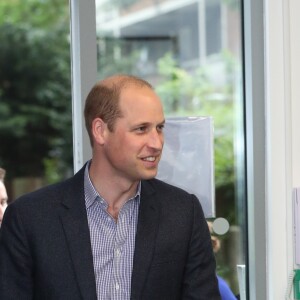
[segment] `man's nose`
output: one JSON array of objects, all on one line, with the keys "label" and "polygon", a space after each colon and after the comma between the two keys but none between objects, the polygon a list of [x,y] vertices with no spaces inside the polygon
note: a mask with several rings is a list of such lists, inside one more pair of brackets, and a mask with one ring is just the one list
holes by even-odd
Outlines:
[{"label": "man's nose", "polygon": [[148,142],[149,147],[159,150],[161,150],[163,146],[164,141],[164,137],[162,132],[161,132],[156,129],[155,129],[150,132]]}]

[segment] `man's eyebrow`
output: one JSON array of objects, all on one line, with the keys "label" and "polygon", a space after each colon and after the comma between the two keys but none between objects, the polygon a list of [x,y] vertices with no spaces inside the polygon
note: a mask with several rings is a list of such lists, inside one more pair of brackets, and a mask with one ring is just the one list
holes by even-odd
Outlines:
[{"label": "man's eyebrow", "polygon": [[[153,124],[152,122],[140,122],[142,123],[137,123],[133,124],[133,127],[136,127],[149,126]],[[167,121],[163,120],[162,121],[157,123],[157,125],[161,125],[165,124],[165,122]]]},{"label": "man's eyebrow", "polygon": [[138,123],[133,126],[135,126],[139,127],[140,126],[148,126],[152,123],[148,122],[140,122],[142,123]]}]

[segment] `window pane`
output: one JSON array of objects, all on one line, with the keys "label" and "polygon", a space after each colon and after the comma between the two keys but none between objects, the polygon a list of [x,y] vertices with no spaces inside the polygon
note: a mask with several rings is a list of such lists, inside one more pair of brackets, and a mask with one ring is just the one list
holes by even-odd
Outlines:
[{"label": "window pane", "polygon": [[160,0],[156,1],[142,0],[96,0],[97,43],[98,47],[98,75],[99,79],[118,72],[123,72],[138,75],[150,81],[155,87],[162,99],[167,116],[212,116],[214,121],[215,196],[216,206],[216,218],[225,218],[230,224],[229,232],[217,237],[221,242],[220,250],[216,254],[219,275],[225,279],[236,295],[240,293],[237,272],[237,265],[246,265],[246,244],[245,225],[246,215],[245,194],[244,119],[241,46],[241,9],[239,0],[212,0],[208,1],[198,0]]}]

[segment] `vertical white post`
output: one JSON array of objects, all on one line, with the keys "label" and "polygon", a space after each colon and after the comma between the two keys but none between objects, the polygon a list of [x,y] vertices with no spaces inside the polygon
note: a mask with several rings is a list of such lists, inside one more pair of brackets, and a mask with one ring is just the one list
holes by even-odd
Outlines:
[{"label": "vertical white post", "polygon": [[265,199],[265,113],[264,66],[264,11],[263,7],[264,1],[258,0],[244,0],[243,8],[244,16],[244,45],[245,73],[245,96],[246,118],[246,143],[247,177],[247,197],[248,219],[248,268],[247,272],[249,277],[249,299],[253,300],[258,299],[267,299],[266,292],[267,279],[266,278],[266,222]]},{"label": "vertical white post", "polygon": [[95,0],[87,0],[83,1],[77,0],[70,0],[71,16],[71,48],[72,70],[72,92],[73,114],[73,135],[74,171],[76,172],[81,168],[85,161],[91,157],[91,152],[89,140],[85,128],[83,114],[84,102],[87,95],[92,86],[95,84],[97,76],[97,57],[96,34],[96,25]]}]

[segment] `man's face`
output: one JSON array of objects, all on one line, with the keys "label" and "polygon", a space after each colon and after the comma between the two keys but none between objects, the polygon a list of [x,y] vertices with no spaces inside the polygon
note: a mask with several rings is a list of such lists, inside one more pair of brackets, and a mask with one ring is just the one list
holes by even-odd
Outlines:
[{"label": "man's face", "polygon": [[162,152],[164,139],[163,135],[164,119],[163,109],[160,100],[152,89],[145,87],[136,87],[130,86],[123,90],[120,97],[120,108],[123,116],[117,119],[114,128],[113,132],[107,131],[105,147],[105,154],[111,168],[113,175],[120,179],[123,178],[132,182],[142,179],[149,179],[156,176],[158,167]]},{"label": "man's face", "polygon": [[2,181],[0,181],[0,202],[1,200],[0,205],[0,224],[1,226],[3,216],[4,214],[4,212],[7,206],[7,198],[8,200],[6,189]]}]

